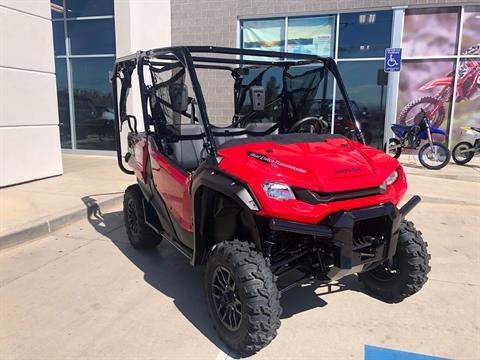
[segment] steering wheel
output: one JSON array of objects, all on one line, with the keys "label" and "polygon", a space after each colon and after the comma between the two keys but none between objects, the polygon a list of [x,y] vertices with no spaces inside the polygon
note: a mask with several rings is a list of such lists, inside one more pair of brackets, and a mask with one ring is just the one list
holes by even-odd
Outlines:
[{"label": "steering wheel", "polygon": [[293,124],[288,133],[300,132],[301,133],[315,133],[320,134],[324,132],[324,130],[328,129],[328,124],[323,120],[317,117],[313,116],[310,116],[303,118]]}]

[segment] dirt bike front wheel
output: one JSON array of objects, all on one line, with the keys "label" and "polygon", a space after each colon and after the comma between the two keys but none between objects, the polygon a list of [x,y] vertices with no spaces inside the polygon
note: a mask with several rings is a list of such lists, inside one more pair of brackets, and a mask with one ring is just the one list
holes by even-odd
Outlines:
[{"label": "dirt bike front wheel", "polygon": [[463,165],[467,163],[473,158],[475,153],[475,152],[471,150],[473,149],[473,145],[468,142],[464,141],[457,144],[454,148],[452,152],[452,157],[456,164]]},{"label": "dirt bike front wheel", "polygon": [[[428,97],[423,97],[413,100],[406,105],[400,113],[398,120],[398,123],[404,125],[419,125],[422,120],[422,109],[428,113],[438,104],[438,100],[430,96],[426,96]],[[431,127],[439,128],[443,122],[445,118],[445,109],[443,105],[438,108],[438,109],[434,115],[432,115],[430,119]]]},{"label": "dirt bike front wheel", "polygon": [[418,154],[419,159],[421,163],[425,168],[433,170],[439,170],[444,167],[449,163],[450,159],[450,153],[447,147],[441,143],[433,142],[432,146],[428,143],[421,147]]},{"label": "dirt bike front wheel", "polygon": [[[402,152],[402,148],[399,139],[395,138],[390,138],[388,142],[388,154],[397,159],[399,158]],[[385,144],[384,147],[384,152],[387,153],[387,144]]]}]

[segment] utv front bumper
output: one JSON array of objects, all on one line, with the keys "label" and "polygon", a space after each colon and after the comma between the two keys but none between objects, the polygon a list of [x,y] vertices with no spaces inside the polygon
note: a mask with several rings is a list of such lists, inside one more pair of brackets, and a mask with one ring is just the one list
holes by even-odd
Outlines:
[{"label": "utv front bumper", "polygon": [[398,209],[391,202],[375,206],[348,211],[341,211],[331,216],[325,221],[318,225],[312,225],[276,219],[270,220],[270,228],[274,230],[314,236],[329,241],[329,245],[333,247],[334,265],[327,275],[330,279],[335,280],[352,273],[362,272],[374,265],[394,256],[396,251],[400,224],[405,217],[421,200],[419,196],[413,196],[402,208]]}]

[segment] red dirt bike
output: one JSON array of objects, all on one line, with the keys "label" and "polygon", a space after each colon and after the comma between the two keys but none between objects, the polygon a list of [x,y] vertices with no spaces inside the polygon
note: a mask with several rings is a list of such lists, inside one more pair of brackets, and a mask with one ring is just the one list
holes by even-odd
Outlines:
[{"label": "red dirt bike", "polygon": [[[399,116],[398,123],[405,125],[419,125],[422,119],[421,108],[426,110],[431,121],[432,127],[439,128],[445,119],[446,112],[444,104],[451,100],[454,82],[455,71],[451,71],[442,78],[430,81],[423,85],[419,90],[428,90],[439,87],[440,91],[434,96],[429,96],[421,97],[411,101],[404,107]],[[462,62],[458,70],[459,77],[456,86],[456,102],[468,100],[480,91],[480,59],[476,58],[472,58]],[[469,48],[463,55],[476,55],[480,54],[480,43]]]}]

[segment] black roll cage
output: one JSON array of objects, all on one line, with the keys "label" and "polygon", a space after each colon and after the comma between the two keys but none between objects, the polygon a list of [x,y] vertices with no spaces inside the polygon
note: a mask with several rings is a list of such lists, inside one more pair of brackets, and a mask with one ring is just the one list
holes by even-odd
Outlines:
[{"label": "black roll cage", "polygon": [[[123,122],[127,121],[131,131],[136,133],[136,118],[132,115],[128,115],[126,109],[127,96],[131,86],[131,77],[136,67],[139,84],[143,118],[145,131],[149,132],[150,126],[153,125],[157,134],[162,132],[158,125],[153,121],[148,111],[148,90],[144,80],[144,65],[154,64],[149,60],[172,60],[180,62],[186,70],[190,78],[194,94],[196,98],[201,121],[205,132],[207,153],[216,159],[217,150],[211,125],[208,118],[205,101],[195,68],[234,70],[232,68],[219,64],[277,66],[291,66],[321,63],[331,72],[336,80],[338,88],[343,96],[347,110],[355,128],[355,133],[360,142],[365,143],[364,139],[357,122],[356,117],[351,107],[347,92],[335,62],[332,58],[313,55],[292,53],[209,46],[176,46],[142,51],[116,59],[113,69],[112,82],[115,122],[115,139],[118,165],[122,171],[128,174],[133,174],[133,171],[127,169],[123,163],[120,135]],[[199,56],[195,54],[207,54],[234,55],[238,58],[204,56]],[[244,59],[243,56],[252,56],[278,60],[274,61],[264,60],[254,60]],[[117,79],[121,80],[120,99],[118,95],[118,88]],[[131,124],[130,120],[133,120],[134,125]]]}]

